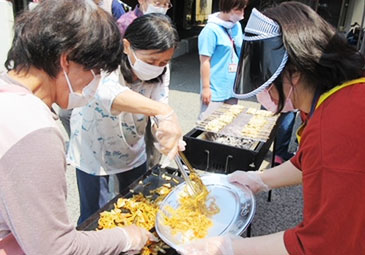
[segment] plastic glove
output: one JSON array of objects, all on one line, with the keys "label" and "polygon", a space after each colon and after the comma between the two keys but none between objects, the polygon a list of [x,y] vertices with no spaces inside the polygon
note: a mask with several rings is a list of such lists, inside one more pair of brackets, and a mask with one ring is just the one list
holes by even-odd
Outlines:
[{"label": "plastic glove", "polygon": [[[161,165],[161,168],[164,168],[168,166],[175,155],[176,154],[171,154],[174,152],[170,152],[167,156],[168,157],[165,157]],[[184,151],[185,150],[186,142],[181,139],[179,142],[178,146],[178,150],[180,151]],[[155,147],[158,148],[159,144],[155,144]]]},{"label": "plastic glove", "polygon": [[178,248],[177,250],[180,254],[185,255],[234,255],[233,246],[232,241],[238,237],[231,235],[227,235],[223,236],[213,237],[195,240]]},{"label": "plastic glove", "polygon": [[156,120],[156,126],[157,126],[155,134],[156,139],[158,143],[156,147],[162,154],[167,155],[171,160],[177,154],[178,150],[184,150],[185,146],[181,143],[182,139],[182,131],[179,123],[178,118],[175,112],[171,111],[168,115],[159,115],[155,116]]},{"label": "plastic glove", "polygon": [[123,252],[127,252],[128,250],[128,254],[135,254],[140,252],[140,251],[144,246],[148,240],[156,242],[158,241],[156,237],[151,233],[145,229],[137,226],[135,225],[130,225],[130,226],[119,228],[124,234],[125,238],[123,239],[124,245]]},{"label": "plastic glove", "polygon": [[263,182],[260,176],[260,172],[258,171],[249,171],[247,172],[239,170],[233,173],[228,175],[228,181],[232,183],[236,183],[240,185],[247,186],[255,193],[257,193],[263,191],[269,191],[271,188]]}]

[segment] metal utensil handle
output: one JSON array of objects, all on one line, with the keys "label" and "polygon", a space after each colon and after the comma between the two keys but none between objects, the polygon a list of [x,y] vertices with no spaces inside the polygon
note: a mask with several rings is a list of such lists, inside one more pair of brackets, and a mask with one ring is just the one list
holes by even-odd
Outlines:
[{"label": "metal utensil handle", "polygon": [[178,153],[179,155],[182,160],[182,161],[187,167],[190,172],[191,173],[192,173],[196,172],[188,160],[183,152],[184,151],[178,151]]},{"label": "metal utensil handle", "polygon": [[189,193],[190,191],[191,195],[194,195],[196,193],[193,186],[191,181],[184,168],[181,162],[180,156],[178,155],[176,155],[174,160],[178,167],[187,185]]},{"label": "metal utensil handle", "polygon": [[[186,183],[188,188],[188,192],[192,195],[196,194],[196,193],[193,186],[191,181],[184,168],[181,162],[181,159],[179,155],[177,154],[174,159],[176,164],[177,164],[178,169],[179,169],[182,176]],[[157,117],[156,116],[152,116],[153,120],[154,120],[157,127],[157,129],[159,125],[159,121]]]}]

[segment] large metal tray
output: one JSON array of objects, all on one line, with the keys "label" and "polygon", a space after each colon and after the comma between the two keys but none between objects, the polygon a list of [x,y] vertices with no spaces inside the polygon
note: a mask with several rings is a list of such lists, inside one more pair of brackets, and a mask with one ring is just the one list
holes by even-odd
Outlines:
[{"label": "large metal tray", "polygon": [[[214,236],[218,236],[226,234],[241,235],[244,230],[248,227],[253,218],[255,211],[255,199],[251,190],[245,187],[238,187],[227,181],[227,175],[210,173],[201,177],[202,181],[207,187],[210,192],[210,196],[214,197],[217,205],[220,209],[220,212],[212,217],[213,225],[209,230],[207,237]],[[157,213],[155,228],[157,233],[164,242],[175,249],[185,242],[186,238],[180,234],[172,235],[170,227],[163,224],[162,212]],[[173,189],[169,195],[164,199],[160,206],[160,210],[165,211],[165,206],[168,205],[175,209],[179,207],[179,194],[183,192],[185,183],[181,183]]]},{"label": "large metal tray", "polygon": [[[136,194],[141,193],[146,196],[151,195],[150,191],[167,184],[171,185],[172,188],[177,185],[184,180],[178,176],[179,173],[177,169],[167,168],[161,168],[157,165],[149,170],[142,176],[134,182],[123,191],[115,197],[81,224],[77,226],[77,230],[93,230],[97,229],[99,217],[101,212],[108,211],[114,209],[114,205],[118,200],[120,198],[129,198]],[[154,194],[152,199],[157,198]]]}]

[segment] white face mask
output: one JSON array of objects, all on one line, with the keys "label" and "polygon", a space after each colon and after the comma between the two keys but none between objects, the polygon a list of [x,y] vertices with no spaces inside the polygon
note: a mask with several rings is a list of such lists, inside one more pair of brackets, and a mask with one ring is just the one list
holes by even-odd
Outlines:
[{"label": "white face mask", "polygon": [[230,20],[234,23],[235,23],[243,19],[244,17],[243,13],[239,15],[235,13],[234,13],[230,15]]},{"label": "white face mask", "polygon": [[158,77],[164,70],[166,66],[157,66],[149,64],[139,59],[138,59],[133,50],[131,50],[136,60],[133,66],[132,62],[127,54],[128,58],[128,59],[133,70],[133,71],[138,78],[143,81],[147,81]]},{"label": "white face mask", "polygon": [[99,84],[101,76],[94,73],[93,70],[90,70],[94,78],[93,79],[88,85],[84,87],[81,94],[73,91],[71,83],[68,76],[64,70],[64,74],[69,88],[70,94],[69,92],[68,104],[67,109],[74,109],[72,108],[80,107],[86,105],[91,101],[95,94]]},{"label": "white face mask", "polygon": [[147,6],[147,10],[143,13],[146,14],[153,13],[157,13],[166,14],[166,13],[168,9],[168,8],[154,6],[153,4],[148,4]]}]

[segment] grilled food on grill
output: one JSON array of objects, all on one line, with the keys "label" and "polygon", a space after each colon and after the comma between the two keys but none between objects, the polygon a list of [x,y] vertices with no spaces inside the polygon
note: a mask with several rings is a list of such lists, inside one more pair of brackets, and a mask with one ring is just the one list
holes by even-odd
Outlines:
[{"label": "grilled food on grill", "polygon": [[223,107],[223,109],[226,108],[223,113],[216,118],[213,119],[209,121],[208,122],[205,127],[206,130],[214,132],[217,132],[227,125],[231,123],[242,111],[245,108],[241,105],[233,105],[228,108],[227,107]]},{"label": "grilled food on grill", "polygon": [[272,127],[275,122],[277,117],[272,114],[274,113],[264,110],[260,110],[252,108],[247,109],[247,113],[253,115],[250,119],[248,123],[244,126],[241,132],[243,136],[253,139],[260,139],[265,140],[269,137]]}]

